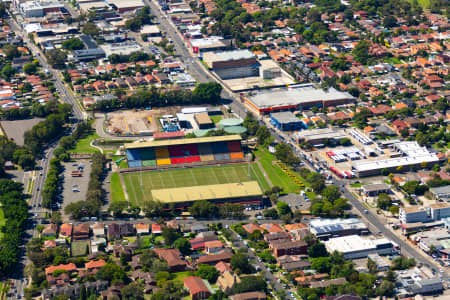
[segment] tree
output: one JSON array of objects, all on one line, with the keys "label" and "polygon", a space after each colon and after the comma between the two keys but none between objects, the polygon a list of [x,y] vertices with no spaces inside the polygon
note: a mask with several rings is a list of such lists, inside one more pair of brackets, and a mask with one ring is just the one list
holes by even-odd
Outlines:
[{"label": "tree", "polygon": [[62,43],[62,47],[65,49],[72,50],[79,50],[84,48],[84,44],[80,39],[76,38],[72,38],[67,40]]},{"label": "tree", "polygon": [[189,210],[192,215],[197,218],[211,218],[217,216],[218,211],[217,206],[207,201],[196,201],[190,208]]},{"label": "tree", "polygon": [[291,214],[291,209],[287,203],[279,201],[276,205],[279,213],[282,216],[287,214]]},{"label": "tree", "polygon": [[350,146],[352,143],[350,139],[348,138],[343,138],[339,141],[340,145],[345,146]]},{"label": "tree", "polygon": [[389,208],[389,212],[393,215],[396,216],[394,215],[398,215],[399,211],[399,207],[395,205],[393,205]]},{"label": "tree", "polygon": [[178,238],[173,244],[174,248],[178,249],[183,255],[184,255],[188,254],[191,250],[191,246],[188,240],[184,238]]},{"label": "tree", "polygon": [[329,273],[331,269],[332,266],[330,262],[330,258],[328,257],[316,257],[318,258],[313,258],[312,261],[311,268],[315,270],[320,273]]},{"label": "tree", "polygon": [[170,227],[165,226],[162,231],[162,235],[164,239],[166,245],[173,245],[176,240],[180,237],[180,234],[174,229]]},{"label": "tree", "polygon": [[250,274],[252,273],[254,269],[250,263],[247,255],[243,253],[235,253],[231,258],[230,264],[233,271],[237,272],[238,273]]},{"label": "tree", "polygon": [[31,75],[35,73],[36,73],[37,69],[37,67],[35,63],[27,63],[23,66],[23,70],[25,74]]},{"label": "tree", "polygon": [[284,163],[290,165],[298,164],[299,160],[297,156],[295,155],[293,150],[289,145],[285,143],[282,143],[275,146],[275,157]]},{"label": "tree", "polygon": [[258,138],[258,144],[265,146],[267,146],[272,143],[273,139],[271,135],[270,130],[265,126],[260,126],[257,131],[256,134],[256,135]]},{"label": "tree", "polygon": [[213,266],[208,265],[204,264],[201,264],[198,268],[196,275],[204,279],[206,279],[211,283],[215,283],[220,274],[218,270]]},{"label": "tree", "polygon": [[353,121],[356,126],[361,129],[367,126],[367,122],[368,118],[371,114],[371,113],[367,108],[363,108],[360,112],[356,113],[355,113]]},{"label": "tree", "polygon": [[125,272],[121,267],[116,264],[111,262],[112,263],[108,263],[99,269],[96,274],[96,279],[99,280],[105,280],[111,282],[114,280],[116,282],[123,283],[127,280],[127,276]]},{"label": "tree", "polygon": [[112,212],[115,217],[120,217],[125,209],[128,207],[128,202],[124,201],[116,201],[111,203],[108,209],[108,211]]},{"label": "tree", "polygon": [[62,68],[64,67],[67,56],[64,51],[57,49],[53,49],[46,52],[47,60],[50,65],[55,68]]},{"label": "tree", "polygon": [[326,201],[333,202],[341,197],[341,193],[338,186],[332,185],[327,185],[323,190],[321,194],[322,196]]},{"label": "tree", "polygon": [[393,16],[386,16],[383,20],[383,26],[390,29],[391,28],[397,26],[397,21],[395,17]]},{"label": "tree", "polygon": [[313,258],[321,257],[325,257],[329,255],[324,244],[322,243],[318,243],[314,244],[308,248],[308,255]]},{"label": "tree", "polygon": [[94,37],[98,35],[100,31],[100,30],[95,24],[91,22],[86,22],[88,23],[85,23],[82,29],[82,32],[86,34],[90,35]]},{"label": "tree", "polygon": [[138,281],[134,281],[121,289],[120,294],[121,292],[122,299],[131,300],[143,300],[144,298],[144,294],[143,285],[142,283]]},{"label": "tree", "polygon": [[367,62],[370,56],[369,52],[370,42],[366,40],[361,40],[355,47],[352,52],[354,56],[356,61],[361,63],[362,64],[367,64]]},{"label": "tree", "polygon": [[2,47],[3,52],[7,59],[11,61],[12,60],[17,57],[20,57],[20,51],[19,53],[18,48],[16,45],[6,44]]},{"label": "tree", "polygon": [[380,193],[378,196],[377,203],[377,207],[382,209],[385,210],[389,209],[392,205],[392,200],[390,196],[388,194],[384,193]]},{"label": "tree", "polygon": [[12,68],[11,64],[8,64],[4,66],[1,71],[1,75],[5,80],[9,81],[11,77],[15,74],[15,72],[14,68]]},{"label": "tree", "polygon": [[219,84],[215,82],[211,82],[207,83],[201,83],[196,86],[192,94],[194,98],[194,101],[199,104],[206,103],[216,103],[220,102],[221,97],[220,95],[222,91],[222,86]]},{"label": "tree", "polygon": [[241,278],[241,282],[235,285],[233,292],[233,294],[236,293],[242,293],[254,291],[260,291],[264,292],[267,288],[267,284],[264,278],[260,276],[246,276]]}]

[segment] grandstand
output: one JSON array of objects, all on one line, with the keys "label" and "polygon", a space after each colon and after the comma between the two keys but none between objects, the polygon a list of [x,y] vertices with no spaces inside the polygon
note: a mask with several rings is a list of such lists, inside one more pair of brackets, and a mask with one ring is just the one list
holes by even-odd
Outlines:
[{"label": "grandstand", "polygon": [[233,162],[242,161],[244,158],[241,145],[241,137],[238,135],[231,135],[227,136],[222,136],[195,138],[164,140],[159,140],[148,142],[135,143],[125,144],[126,155],[129,168],[141,168],[145,167],[146,169],[173,168],[182,167],[190,165],[205,165],[220,162]]}]

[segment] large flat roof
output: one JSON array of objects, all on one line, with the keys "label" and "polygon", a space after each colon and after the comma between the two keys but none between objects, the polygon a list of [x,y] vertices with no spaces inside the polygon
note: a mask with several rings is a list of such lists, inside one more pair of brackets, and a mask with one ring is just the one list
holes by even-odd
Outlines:
[{"label": "large flat roof", "polygon": [[148,142],[129,143],[124,145],[125,149],[134,149],[152,147],[158,147],[176,145],[180,145],[200,143],[217,142],[223,142],[240,140],[242,139],[240,135],[228,135],[224,136],[213,136],[209,137],[191,138],[180,139],[168,140],[156,140]]},{"label": "large flat roof", "polygon": [[207,200],[247,197],[257,197],[262,195],[261,189],[256,181],[248,181],[250,182],[230,183],[226,184],[208,185],[174,188],[152,190],[152,196],[154,200],[164,203],[174,203]]},{"label": "large flat roof", "polygon": [[438,157],[434,154],[428,153],[430,154],[420,156],[410,157],[405,156],[405,157],[394,158],[372,161],[368,160],[358,161],[353,162],[352,168],[358,172],[361,172],[375,170],[386,168],[392,168],[402,166],[415,165],[420,164],[425,162],[428,163],[435,163],[439,161]]},{"label": "large flat roof", "polygon": [[355,99],[353,96],[346,92],[337,91],[336,89],[330,88],[326,91],[322,89],[317,89],[310,85],[306,85],[290,89],[285,89],[266,91],[246,97],[250,101],[260,109],[273,107],[297,105],[320,101],[332,101],[350,99]]},{"label": "large flat roof", "polygon": [[253,58],[256,57],[254,53],[246,49],[239,49],[237,50],[226,51],[220,52],[216,52],[209,54],[214,57],[213,58],[214,61],[224,61],[237,60]]}]

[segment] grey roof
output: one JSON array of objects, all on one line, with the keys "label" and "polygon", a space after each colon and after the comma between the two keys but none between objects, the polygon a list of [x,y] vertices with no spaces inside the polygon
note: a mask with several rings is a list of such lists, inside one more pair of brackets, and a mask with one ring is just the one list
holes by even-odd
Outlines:
[{"label": "grey roof", "polygon": [[295,116],[292,112],[288,111],[283,111],[285,112],[279,112],[271,113],[271,116],[279,122],[279,123],[284,124],[301,122],[301,120]]},{"label": "grey roof", "polygon": [[361,188],[366,192],[374,192],[379,191],[386,190],[390,189],[390,186],[385,183],[381,183],[379,184],[371,184],[365,185]]},{"label": "grey roof", "polygon": [[438,196],[444,196],[449,197],[450,193],[450,185],[446,185],[448,186],[435,187],[430,189],[432,192]]},{"label": "grey roof", "polygon": [[322,89],[317,89],[310,85],[304,85],[291,89],[285,89],[265,91],[249,97],[247,98],[259,108],[269,108],[275,106],[285,106],[305,104],[313,102],[343,100],[347,99],[352,100],[356,100],[353,96],[346,92],[337,91],[335,88],[331,88],[326,91]]},{"label": "grey roof", "polygon": [[93,49],[97,48],[97,44],[89,35],[83,34],[84,35],[80,35],[80,38],[85,45],[87,49]]}]

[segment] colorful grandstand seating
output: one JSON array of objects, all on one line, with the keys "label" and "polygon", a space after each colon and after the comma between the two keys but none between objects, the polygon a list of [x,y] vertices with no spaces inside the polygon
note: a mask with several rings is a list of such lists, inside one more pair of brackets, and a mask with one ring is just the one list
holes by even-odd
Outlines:
[{"label": "colorful grandstand seating", "polygon": [[217,153],[219,154],[214,154],[214,159],[219,161],[222,160],[229,160],[230,158],[230,154],[228,153]]},{"label": "colorful grandstand seating", "polygon": [[170,157],[173,157],[184,156],[185,154],[181,145],[175,145],[173,146],[169,146],[168,150],[169,150]]},{"label": "colorful grandstand seating", "polygon": [[168,147],[164,147],[166,146],[162,147],[158,147],[154,148],[155,152],[156,159],[157,158],[168,158],[170,156],[169,153]]},{"label": "colorful grandstand seating", "polygon": [[229,151],[230,152],[240,152],[242,151],[240,142],[236,141],[232,141],[227,143]]},{"label": "colorful grandstand seating", "polygon": [[156,161],[158,166],[159,165],[170,165],[171,163],[171,159],[169,158],[161,158],[163,159],[157,159]]},{"label": "colorful grandstand seating", "polygon": [[214,152],[212,152],[212,148],[210,143],[200,143],[202,144],[198,144],[198,151],[200,155],[210,155]]},{"label": "colorful grandstand seating", "polygon": [[184,145],[183,149],[185,153],[186,156],[192,156],[199,155],[198,148],[197,149],[197,144],[187,144],[189,145]]},{"label": "colorful grandstand seating", "polygon": [[188,156],[187,158],[186,156],[186,161],[187,163],[198,162],[200,161],[200,156]]},{"label": "colorful grandstand seating", "polygon": [[184,157],[174,157],[172,158],[171,159],[171,164],[177,164],[186,163],[186,158]]},{"label": "colorful grandstand seating", "polygon": [[241,152],[233,152],[231,153],[230,154],[230,159],[243,159],[244,157],[243,153]]},{"label": "colorful grandstand seating", "polygon": [[128,161],[134,161],[141,160],[140,156],[140,152],[139,150],[131,149],[126,151]]},{"label": "colorful grandstand seating", "polygon": [[153,149],[147,149],[143,148],[145,149],[140,149],[140,159],[143,160],[154,160],[155,158],[155,153]]},{"label": "colorful grandstand seating", "polygon": [[214,142],[216,143],[212,143],[212,147],[213,151],[214,154],[219,153],[225,153],[229,152],[227,143],[223,142]]},{"label": "colorful grandstand seating", "polygon": [[213,161],[214,159],[214,155],[210,154],[208,155],[200,155],[200,160],[203,162],[209,161]]},{"label": "colorful grandstand seating", "polygon": [[156,166],[156,160],[144,160],[143,162],[142,160],[142,165],[145,166]]},{"label": "colorful grandstand seating", "polygon": [[139,160],[136,160],[132,161],[128,161],[128,165],[131,169],[132,168],[142,167],[142,162]]}]

